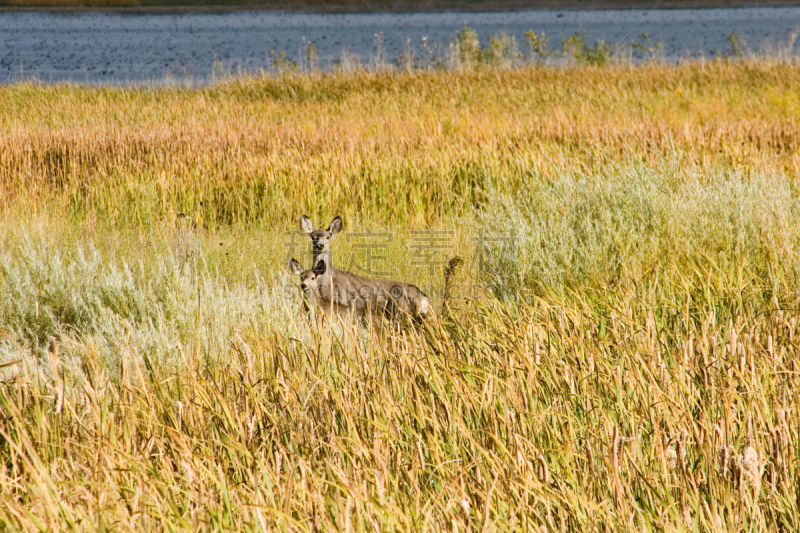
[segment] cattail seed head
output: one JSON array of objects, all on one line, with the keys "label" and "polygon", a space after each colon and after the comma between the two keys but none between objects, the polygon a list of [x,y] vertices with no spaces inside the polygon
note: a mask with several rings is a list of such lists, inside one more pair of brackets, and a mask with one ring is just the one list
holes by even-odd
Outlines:
[{"label": "cattail seed head", "polygon": [[51,336],[49,340],[48,357],[51,376],[54,382],[59,382],[61,378],[59,370],[59,356],[57,343],[55,338]]},{"label": "cattail seed head", "polygon": [[688,434],[685,429],[681,431],[680,439],[679,437],[678,442],[678,458],[679,456],[681,466],[685,467],[687,451],[686,450],[686,442],[688,439]]},{"label": "cattail seed head", "polygon": [[727,452],[729,459],[728,464],[728,468],[730,472],[733,479],[737,481],[740,479],[741,471],[742,457],[736,454],[734,446],[728,446]]},{"label": "cattail seed head", "polygon": [[516,462],[519,469],[524,473],[528,468],[528,463],[523,454],[521,449],[517,449],[516,454]]},{"label": "cattail seed head", "polygon": [[783,443],[782,432],[780,427],[775,427],[772,432],[772,455],[775,462],[779,462],[778,461],[782,455]]},{"label": "cattail seed head", "polygon": [[688,530],[692,530],[693,522],[694,522],[691,510],[688,506],[683,508],[683,523],[684,527]]},{"label": "cattail seed head", "polygon": [[538,456],[538,465],[537,474],[541,482],[545,484],[549,483],[549,470],[544,456],[540,453]]},{"label": "cattail seed head", "polygon": [[610,449],[611,459],[611,465],[615,472],[619,469],[619,454],[621,450],[622,443],[622,439],[616,426],[615,425],[613,429],[612,440],[612,444]]},{"label": "cattail seed head", "polygon": [[729,448],[725,446],[720,446],[718,453],[718,467],[719,473],[721,477],[725,477],[728,471],[730,458],[730,453]]},{"label": "cattail seed head", "polygon": [[785,426],[786,422],[786,413],[784,409],[780,407],[777,407],[775,411],[776,413],[776,417],[778,422],[781,427]]},{"label": "cattail seed head", "polygon": [[758,453],[754,447],[748,446],[745,451],[742,462],[743,476],[748,485],[755,491],[760,487],[761,481],[761,465]]},{"label": "cattail seed head", "polygon": [[676,452],[674,448],[670,446],[665,453],[666,462],[667,466],[670,471],[674,471],[677,466],[678,457]]},{"label": "cattail seed head", "polygon": [[463,520],[468,524],[470,520],[470,505],[469,500],[465,497],[463,497],[460,502],[460,506]]},{"label": "cattail seed head", "polygon": [[64,395],[63,387],[59,385],[54,388],[55,402],[54,414],[58,415],[62,412]]},{"label": "cattail seed head", "polygon": [[787,420],[788,410],[780,407],[776,409],[776,416],[779,427],[783,434],[784,441],[788,443],[791,438],[791,434]]},{"label": "cattail seed head", "polygon": [[584,449],[586,457],[588,474],[589,474],[589,481],[592,482],[595,476],[594,473],[594,459],[593,452],[589,444],[588,440],[584,440]]},{"label": "cattail seed head", "polygon": [[729,335],[728,342],[731,355],[737,353],[737,345],[738,337],[736,329],[734,324],[733,319],[729,319],[729,323],[728,327]]}]

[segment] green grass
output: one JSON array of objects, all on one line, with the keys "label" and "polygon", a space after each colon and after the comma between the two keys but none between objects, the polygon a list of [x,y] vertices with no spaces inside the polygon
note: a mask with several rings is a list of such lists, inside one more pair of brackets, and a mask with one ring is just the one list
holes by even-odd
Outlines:
[{"label": "green grass", "polygon": [[[202,89],[89,89],[72,86],[17,85],[0,89],[0,183],[4,199],[0,236],[0,479],[0,521],[5,529],[230,530],[779,531],[798,529],[798,345],[800,202],[797,153],[798,67],[764,61],[693,64],[412,73],[360,73],[235,80]],[[357,324],[309,325],[302,316],[295,281],[285,269],[289,254],[309,263],[305,250],[287,248],[303,212],[322,227],[341,212],[347,233],[334,237],[334,263],[381,268],[428,291],[440,316],[419,329],[367,330]],[[457,254],[467,261],[456,274],[449,311],[442,313],[442,270],[415,264],[432,251],[437,262]],[[370,231],[392,235],[386,247],[366,251],[352,233]],[[442,249],[420,248],[419,232],[429,228]]]}]

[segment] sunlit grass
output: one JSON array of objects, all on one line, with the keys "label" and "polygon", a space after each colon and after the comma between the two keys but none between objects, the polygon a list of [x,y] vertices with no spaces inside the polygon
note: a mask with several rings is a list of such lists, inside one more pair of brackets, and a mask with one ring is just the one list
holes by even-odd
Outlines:
[{"label": "sunlit grass", "polygon": [[306,76],[237,80],[200,90],[160,89],[91,89],[68,86],[21,85],[0,89],[0,105],[8,111],[0,116],[0,179],[7,204],[21,202],[31,209],[52,209],[47,200],[54,200],[76,211],[144,224],[177,211],[190,211],[210,223],[260,222],[266,213],[286,227],[299,211],[330,216],[334,213],[384,222],[432,223],[459,214],[485,199],[487,190],[513,191],[524,185],[531,173],[553,176],[563,169],[590,171],[622,158],[656,165],[674,153],[674,163],[795,174],[800,170],[798,143],[798,68],[781,63],[711,63],[674,66],[583,68],[536,68],[502,71]]},{"label": "sunlit grass", "polygon": [[[710,531],[798,529],[798,346],[800,195],[798,188],[798,66],[765,62],[636,67],[483,69],[472,72],[334,74],[235,80],[203,89],[90,89],[72,86],[19,85],[0,88],[0,186],[3,198],[0,240],[0,411],[0,519],[5,529],[234,530]],[[426,289],[439,316],[418,330],[392,327],[373,332],[355,324],[310,325],[302,314],[294,280],[284,268],[290,255],[309,263],[304,235],[292,236],[303,212],[321,226],[343,213],[346,233],[334,238],[334,264],[382,270]],[[442,309],[442,262],[457,253],[466,259],[454,280],[449,309]],[[362,248],[367,230],[386,246]],[[423,243],[422,230],[432,230],[439,249]]]}]

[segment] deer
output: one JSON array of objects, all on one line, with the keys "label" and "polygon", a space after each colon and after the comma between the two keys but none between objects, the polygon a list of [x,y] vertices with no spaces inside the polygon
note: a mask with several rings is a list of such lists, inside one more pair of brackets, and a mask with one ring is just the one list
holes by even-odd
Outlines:
[{"label": "deer", "polygon": [[323,321],[327,317],[358,317],[365,325],[369,319],[376,328],[382,327],[379,315],[369,314],[369,307],[352,307],[343,306],[328,298],[321,297],[320,284],[326,273],[326,264],[324,260],[320,259],[311,270],[303,270],[298,261],[292,257],[290,261],[290,271],[294,274],[300,276],[300,288],[303,294],[303,306],[307,319],[311,318],[313,312],[317,312],[317,319]]},{"label": "deer", "polygon": [[319,309],[325,315],[340,314],[344,314],[348,311],[345,309],[339,309],[337,305],[329,300],[322,299],[319,294],[319,281],[326,271],[326,266],[324,260],[319,260],[311,270],[304,270],[295,258],[291,258],[289,263],[290,273],[300,276],[300,289],[303,294],[303,308],[308,318],[313,310]]},{"label": "deer", "polygon": [[432,306],[427,296],[415,285],[399,281],[364,277],[348,271],[335,269],[332,264],[330,246],[332,237],[341,231],[343,226],[341,217],[336,216],[326,230],[315,228],[310,218],[303,214],[300,220],[300,229],[311,237],[314,269],[317,274],[315,281],[317,303],[323,305],[333,305],[338,313],[345,309],[351,313],[365,318],[381,316],[391,320],[406,316],[417,322],[432,313]]}]

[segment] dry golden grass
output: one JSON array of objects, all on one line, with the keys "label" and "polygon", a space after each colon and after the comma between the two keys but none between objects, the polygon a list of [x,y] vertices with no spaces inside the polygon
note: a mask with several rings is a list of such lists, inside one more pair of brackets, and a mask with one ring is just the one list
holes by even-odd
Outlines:
[{"label": "dry golden grass", "polygon": [[485,190],[515,191],[531,173],[554,174],[564,169],[592,170],[622,158],[652,163],[676,154],[676,163],[796,174],[800,171],[799,68],[786,64],[713,62],[703,64],[564,69],[536,68],[507,71],[310,76],[239,80],[200,90],[156,89],[137,90],[21,85],[0,90],[0,105],[9,111],[0,118],[0,181],[6,201],[38,202],[51,199],[113,217],[144,218],[139,202],[160,214],[183,210],[197,211],[202,200],[206,217],[219,222],[254,222],[265,215],[287,224],[300,212],[336,213],[385,220],[424,222],[459,213],[483,199]]},{"label": "dry golden grass", "polygon": [[[19,365],[2,390],[4,457],[0,518],[8,528],[140,530],[144,529],[327,530],[489,530],[671,531],[784,530],[798,528],[796,498],[798,427],[792,410],[797,397],[796,320],[780,313],[717,324],[713,308],[703,317],[693,317],[691,308],[657,316],[649,303],[640,306],[618,299],[619,306],[604,315],[559,301],[535,301],[513,310],[492,304],[474,309],[454,330],[373,338],[365,349],[347,332],[341,338],[315,337],[307,344],[275,334],[249,336],[245,331],[233,344],[205,353],[188,343],[180,352],[185,363],[179,373],[168,372],[152,359],[120,357],[120,368],[108,369],[89,345],[79,350],[80,358],[59,359],[57,343],[44,360],[53,376],[44,382],[30,363]],[[119,338],[119,350],[134,350]]]},{"label": "dry golden grass", "polygon": [[[0,88],[0,194],[0,372],[0,530],[475,531],[797,531],[800,427],[798,374],[800,279],[799,111],[800,67],[770,62],[698,64],[340,75],[233,80],[203,89],[120,89],[22,85]],[[305,211],[321,226],[341,212],[348,231],[388,229],[396,236],[384,259],[404,280],[436,287],[442,273],[414,270],[408,229],[448,230],[449,249],[469,259],[457,276],[451,310],[419,329],[366,330],[350,323],[319,330],[302,319],[292,281],[282,270],[287,235]],[[509,257],[493,247],[486,266],[474,265],[476,232],[517,233],[519,245]],[[334,260],[341,261],[356,248],[343,234],[334,243]]]}]

